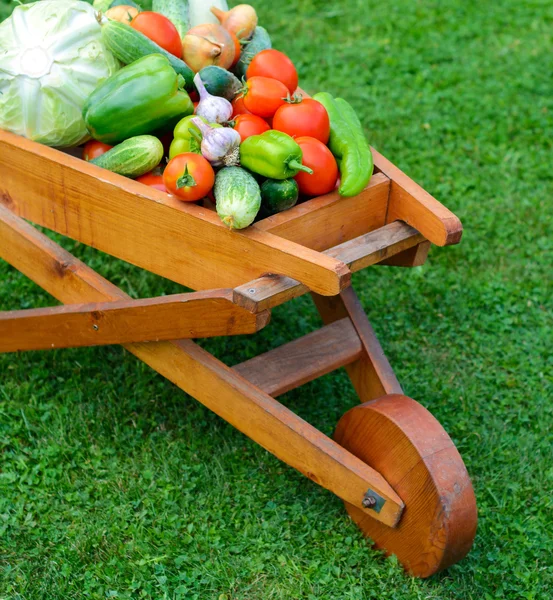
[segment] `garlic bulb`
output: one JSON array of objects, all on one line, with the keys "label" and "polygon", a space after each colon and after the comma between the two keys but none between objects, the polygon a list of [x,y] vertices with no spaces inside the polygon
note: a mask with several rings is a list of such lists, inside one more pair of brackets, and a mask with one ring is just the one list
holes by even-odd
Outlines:
[{"label": "garlic bulb", "polygon": [[239,147],[241,142],[241,138],[238,132],[230,128],[215,128],[206,124],[198,118],[195,118],[190,121],[199,128],[203,137],[201,144],[201,151],[203,156],[214,166],[234,166],[239,164]]},{"label": "garlic bulb", "polygon": [[198,72],[194,78],[194,83],[200,95],[200,100],[195,112],[196,115],[203,117],[210,123],[222,123],[229,120],[233,112],[233,108],[230,102],[224,98],[209,94]]}]

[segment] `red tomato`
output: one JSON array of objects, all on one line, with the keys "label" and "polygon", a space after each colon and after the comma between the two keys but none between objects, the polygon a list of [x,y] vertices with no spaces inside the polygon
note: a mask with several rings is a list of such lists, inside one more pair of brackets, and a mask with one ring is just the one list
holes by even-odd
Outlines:
[{"label": "red tomato", "polygon": [[239,96],[232,101],[233,111],[231,119],[240,114],[252,114],[244,105],[244,100],[243,96]]},{"label": "red tomato", "polygon": [[240,135],[242,142],[250,136],[262,134],[270,129],[270,128],[266,121],[260,117],[252,114],[242,114],[235,117],[233,127]]},{"label": "red tomato", "polygon": [[298,75],[295,67],[291,60],[283,53],[274,49],[267,49],[258,53],[252,60],[246,72],[246,79],[259,76],[276,79],[282,82],[287,88],[292,95],[298,87]]},{"label": "red tomato", "polygon": [[168,192],[174,195],[180,200],[192,202],[199,200],[205,197],[213,187],[215,178],[214,170],[210,164],[203,156],[193,153],[184,153],[174,157],[166,166],[163,176],[163,180]]},{"label": "red tomato", "polygon": [[287,103],[279,108],[275,114],[273,120],[273,129],[284,132],[293,137],[307,136],[315,138],[327,145],[330,134],[330,123],[327,111],[321,103],[312,99],[303,99],[298,103]]},{"label": "red tomato", "polygon": [[191,90],[193,91],[188,92],[190,99],[194,102],[199,102],[200,98],[198,92],[195,90]]},{"label": "red tomato", "polygon": [[249,79],[246,83],[246,90],[244,94],[244,105],[248,111],[254,114],[265,118],[273,116],[279,107],[283,105],[289,93],[288,89],[281,81],[265,77],[257,76]]},{"label": "red tomato", "polygon": [[170,20],[157,12],[145,11],[138,14],[130,23],[131,27],[137,30],[153,41],[168,52],[174,55],[178,58],[182,58],[182,41],[176,28]]},{"label": "red tomato", "polygon": [[336,184],[338,177],[338,167],[335,159],[330,150],[320,141],[312,137],[305,136],[296,138],[295,140],[301,148],[303,153],[302,164],[314,170],[312,175],[305,172],[301,172],[296,175],[295,179],[298,184],[300,193],[310,196],[319,196],[330,192],[335,189]]},{"label": "red tomato", "polygon": [[82,156],[85,161],[89,161],[100,156],[104,154],[109,150],[114,147],[95,140],[89,140],[85,145],[83,149],[83,154]]},{"label": "red tomato", "polygon": [[242,50],[241,46],[240,41],[236,35],[232,32],[227,32],[229,33],[234,43],[235,47],[235,57],[231,65],[231,68],[235,66],[239,60],[241,55],[241,50]]},{"label": "red tomato", "polygon": [[141,176],[136,178],[136,181],[143,183],[143,184],[154,188],[167,193],[167,189],[164,183],[163,176],[162,174],[156,174],[154,170]]}]

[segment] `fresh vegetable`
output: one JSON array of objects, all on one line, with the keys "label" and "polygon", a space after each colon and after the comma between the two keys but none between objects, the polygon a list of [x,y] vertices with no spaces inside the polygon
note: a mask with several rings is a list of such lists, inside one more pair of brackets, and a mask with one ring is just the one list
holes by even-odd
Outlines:
[{"label": "fresh vegetable", "polygon": [[182,43],[181,38],[174,24],[166,17],[155,12],[147,11],[138,14],[132,21],[130,25],[134,29],[140,32],[157,44],[157,45],[178,58],[182,58]]},{"label": "fresh vegetable", "polygon": [[211,95],[207,90],[202,80],[200,73],[197,73],[193,79],[200,96],[200,100],[195,112],[196,115],[203,117],[209,122],[218,123],[222,123],[228,121],[232,114],[233,108],[229,101],[222,97]]},{"label": "fresh vegetable", "polygon": [[113,0],[109,6],[110,9],[113,8],[120,6],[129,6],[136,9],[139,13],[142,9],[142,7],[138,4],[136,3],[132,0]]},{"label": "fresh vegetable", "polygon": [[[192,114],[180,120],[176,126],[173,133],[173,139],[170,146],[169,153],[170,160],[179,154],[191,152],[201,154],[201,147],[202,135],[197,126],[191,121],[196,118],[200,119],[207,124],[207,121],[202,117],[196,117]],[[213,125],[213,127],[223,127],[220,125]]]},{"label": "fresh vegetable", "polygon": [[108,79],[93,92],[86,101],[83,110],[84,120],[89,131],[94,138],[105,143],[116,143],[133,136],[153,132],[179,119],[193,113],[193,105],[187,93],[178,88],[183,82],[182,77],[178,76],[167,59],[161,55],[153,54],[144,57],[125,67]]},{"label": "fresh vegetable", "polygon": [[252,39],[245,42],[239,60],[235,66],[234,71],[238,78],[242,78],[246,76],[247,70],[252,59],[261,51],[272,47],[271,40],[266,30],[260,26],[256,26]]},{"label": "fresh vegetable", "polygon": [[276,79],[285,84],[291,94],[295,92],[298,86],[298,75],[295,67],[290,58],[280,51],[273,49],[265,49],[254,56],[246,72],[246,78],[249,79],[256,76],[266,77]]},{"label": "fresh vegetable", "polygon": [[260,117],[250,114],[240,114],[230,122],[233,129],[238,132],[242,141],[254,135],[259,135],[270,129],[270,128],[266,121]]},{"label": "fresh vegetable", "polygon": [[302,164],[302,151],[298,144],[288,135],[279,131],[269,130],[262,134],[250,137],[243,142],[240,147],[240,159],[242,166],[264,177],[275,179],[287,179],[295,176],[301,171],[312,173],[311,169]]},{"label": "fresh vegetable", "polygon": [[155,169],[141,176],[136,178],[136,182],[137,181],[146,185],[167,193],[167,189],[164,183],[163,178],[163,174],[159,169]]},{"label": "fresh vegetable", "polygon": [[238,39],[247,39],[251,37],[257,25],[258,19],[255,9],[251,5],[245,4],[240,4],[228,11],[224,11],[212,6],[211,11],[219,20],[222,26],[230,32],[235,34]]},{"label": "fresh vegetable", "polygon": [[113,148],[113,146],[100,142],[96,140],[90,140],[84,145],[82,157],[84,161],[90,161],[104,154]]},{"label": "fresh vegetable", "polygon": [[231,103],[233,108],[232,119],[238,115],[243,114],[252,114],[244,105],[244,100],[243,96],[239,95]]},{"label": "fresh vegetable", "polygon": [[230,101],[234,98],[242,86],[241,82],[229,71],[216,66],[211,65],[203,68],[199,74],[209,94],[225,98]]},{"label": "fresh vegetable", "polygon": [[160,163],[163,157],[163,146],[157,137],[147,135],[143,135],[130,138],[117,145],[107,152],[90,161],[93,164],[124,176],[134,178],[144,174],[150,171]]},{"label": "fresh vegetable", "polygon": [[237,64],[240,59],[242,49],[241,44],[241,42],[235,34],[231,32],[229,32],[230,35],[233,41],[235,48],[235,55],[232,63],[230,67],[231,68],[232,68]]},{"label": "fresh vegetable", "polygon": [[129,5],[118,5],[107,10],[105,14],[106,17],[111,20],[116,21],[123,23],[130,24],[135,17],[139,14],[139,11],[135,8]]},{"label": "fresh vegetable", "polygon": [[104,13],[111,7],[112,1],[110,0],[94,0],[92,4],[93,8],[97,11]]},{"label": "fresh vegetable", "polygon": [[299,194],[299,190],[297,182],[293,179],[276,180],[274,179],[266,179],[261,186],[261,196],[262,200],[261,209],[263,213],[268,216],[278,213],[293,207],[297,202]]},{"label": "fresh vegetable", "polygon": [[233,61],[235,56],[235,50],[234,43],[229,33],[220,24],[204,24],[191,28],[182,40],[183,50],[183,59],[196,73],[208,65],[215,65],[225,69],[229,68]]},{"label": "fresh vegetable", "polygon": [[202,155],[214,166],[232,166],[239,164],[239,148],[241,140],[238,133],[232,129],[220,127],[216,128],[204,123],[201,119],[196,118],[191,121],[200,131],[202,135],[201,148]]},{"label": "fresh vegetable", "polygon": [[174,195],[180,200],[193,202],[204,198],[210,191],[213,187],[215,179],[215,175],[212,167],[209,163],[203,156],[192,153],[185,153],[178,155],[169,161],[163,175],[163,180],[168,192]]},{"label": "fresh vegetable", "polygon": [[261,203],[261,197],[259,185],[251,174],[239,167],[226,167],[218,172],[215,180],[214,193],[216,201],[216,210],[223,223],[232,229],[242,229],[249,226],[253,222],[259,211]]},{"label": "fresh vegetable", "polygon": [[300,193],[310,196],[316,196],[326,194],[335,189],[338,176],[338,167],[335,159],[331,152],[326,145],[317,139],[306,136],[296,138],[296,143],[300,146],[303,156],[302,160],[303,164],[312,170],[312,174],[301,172],[296,175],[295,179],[299,187]]},{"label": "fresh vegetable", "polygon": [[0,24],[0,128],[26,137],[49,146],[65,147],[77,145],[86,140],[88,136],[82,113],[82,109],[88,95],[103,81],[116,72],[119,66],[112,54],[103,45],[101,39],[101,28],[96,18],[96,11],[88,3],[72,0],[45,0],[15,7],[11,16]]},{"label": "fresh vegetable", "polygon": [[210,23],[220,24],[216,16],[210,11],[210,7],[214,6],[224,11],[228,11],[228,5],[226,0],[188,0],[189,9],[190,27],[194,27],[198,25]]},{"label": "fresh vegetable", "polygon": [[339,161],[341,178],[339,190],[340,195],[349,197],[357,195],[365,188],[371,177],[373,170],[373,159],[370,147],[364,135],[362,125],[352,106],[341,98],[334,99],[331,95],[325,92],[315,94],[314,99],[322,103],[328,113],[330,120],[330,139],[329,146],[335,158]]},{"label": "fresh vegetable", "polygon": [[181,39],[185,36],[191,26],[189,16],[189,8],[187,0],[153,0],[152,5],[152,9],[155,13],[159,13],[169,19],[175,27]]},{"label": "fresh vegetable", "polygon": [[241,93],[244,98],[244,106],[253,114],[263,117],[272,117],[280,106],[284,104],[289,93],[285,85],[281,82],[274,79],[263,77],[253,77],[247,81]]},{"label": "fresh vegetable", "polygon": [[330,136],[330,121],[327,111],[323,105],[315,100],[311,99],[300,99],[286,103],[277,110],[273,118],[272,126],[275,129],[286,133],[293,137],[308,136],[313,137],[321,141],[322,143],[327,144]]},{"label": "fresh vegetable", "polygon": [[102,26],[102,39],[107,48],[112,52],[114,56],[124,64],[128,65],[143,57],[156,53],[161,54],[167,58],[175,71],[185,79],[185,89],[190,90],[194,89],[193,79],[194,73],[187,64],[162,48],[140,32],[125,24],[112,21],[109,21]]}]

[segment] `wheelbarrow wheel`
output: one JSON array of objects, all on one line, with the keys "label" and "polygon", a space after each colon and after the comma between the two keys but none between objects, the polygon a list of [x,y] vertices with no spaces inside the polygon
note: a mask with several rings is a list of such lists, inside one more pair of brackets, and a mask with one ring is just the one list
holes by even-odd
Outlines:
[{"label": "wheelbarrow wheel", "polygon": [[371,539],[376,547],[396,556],[408,572],[419,577],[427,577],[457,562],[468,553],[475,536],[477,521],[476,502],[471,482],[461,457],[451,439],[439,423],[422,405],[404,395],[388,395],[353,408],[339,420],[334,436],[338,443],[382,474],[403,500],[405,508],[399,523],[395,529],[384,525],[348,503],[345,504],[349,514],[365,535]]}]

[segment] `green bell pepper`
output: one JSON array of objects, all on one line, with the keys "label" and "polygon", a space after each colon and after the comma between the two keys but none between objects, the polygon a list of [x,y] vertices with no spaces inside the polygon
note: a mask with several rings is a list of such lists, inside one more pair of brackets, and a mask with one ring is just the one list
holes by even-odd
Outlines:
[{"label": "green bell pepper", "polygon": [[202,134],[196,125],[190,122],[193,118],[199,118],[205,123],[214,128],[221,128],[222,124],[213,123],[209,124],[205,118],[194,115],[190,115],[178,121],[173,133],[174,138],[170,145],[169,154],[169,158],[171,159],[180,154],[189,152],[201,154],[201,148]]},{"label": "green bell pepper", "polygon": [[281,180],[293,177],[301,170],[313,174],[312,170],[302,164],[302,150],[292,137],[282,132],[274,130],[269,130],[260,135],[255,135],[248,138],[240,145],[240,161],[242,166],[253,172],[268,178]]},{"label": "green bell pepper", "polygon": [[134,136],[152,133],[167,127],[174,127],[176,120],[193,113],[194,106],[186,91],[182,90],[184,79],[173,70],[167,58],[159,54],[150,54],[124,67],[106,80],[94,90],[85,103],[83,110],[83,116],[87,127],[92,137],[102,142],[113,145]]},{"label": "green bell pepper", "polygon": [[325,107],[329,116],[331,128],[329,146],[339,165],[341,176],[339,191],[341,196],[349,197],[359,194],[367,185],[372,175],[373,169],[373,159],[371,150],[364,134],[362,125],[352,106],[342,98],[333,98],[329,93],[321,92],[312,97]]}]

